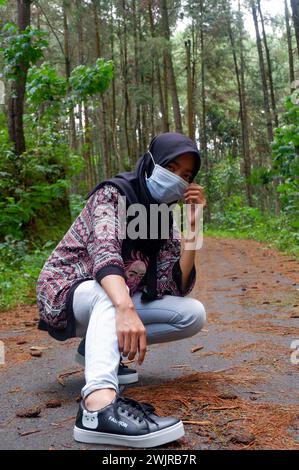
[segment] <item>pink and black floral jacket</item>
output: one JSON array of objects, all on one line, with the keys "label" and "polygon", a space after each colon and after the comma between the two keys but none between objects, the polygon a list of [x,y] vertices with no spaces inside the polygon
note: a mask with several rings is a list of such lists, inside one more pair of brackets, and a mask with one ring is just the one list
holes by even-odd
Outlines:
[{"label": "pink and black floral jacket", "polygon": [[[119,222],[117,208],[119,193],[118,189],[111,185],[105,185],[93,194],[88,200],[84,208],[46,261],[39,276],[36,289],[37,295],[37,303],[40,313],[39,329],[47,330],[54,338],[61,340],[76,336],[72,303],[73,293],[78,284],[89,279],[95,279],[100,283],[102,278],[109,274],[118,274],[124,277],[126,283],[130,289],[130,295],[143,288],[142,280],[145,275],[149,259],[141,252],[134,249],[124,256],[122,248],[123,240],[118,237],[111,237],[110,233],[116,233],[116,226]],[[159,299],[165,294],[177,296],[184,296],[191,292],[194,286],[196,274],[194,265],[190,274],[187,288],[182,291],[181,282],[181,272],[179,261],[181,250],[181,242],[175,224],[170,237],[159,252],[157,259],[157,293]],[[104,213],[98,209],[102,204],[111,209]]]}]

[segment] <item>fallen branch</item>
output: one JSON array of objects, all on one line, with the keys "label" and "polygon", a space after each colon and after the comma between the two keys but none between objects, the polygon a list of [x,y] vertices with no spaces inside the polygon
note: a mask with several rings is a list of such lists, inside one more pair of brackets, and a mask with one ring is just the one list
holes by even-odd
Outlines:
[{"label": "fallen branch", "polygon": [[213,423],[210,421],[204,421],[188,420],[182,420],[183,424],[201,425],[210,425]]},{"label": "fallen branch", "polygon": [[193,347],[191,349],[191,353],[193,353],[200,350],[204,348],[204,346],[199,346],[201,345]]},{"label": "fallen branch", "polygon": [[41,430],[31,430],[33,431],[22,432],[24,433],[19,432],[19,434],[18,432],[19,436],[23,437],[24,436],[30,435],[36,433],[41,432]]},{"label": "fallen branch", "polygon": [[67,372],[57,375],[57,381],[63,386],[65,386],[64,379],[72,375],[75,375],[82,372],[83,369],[81,368],[82,369]]},{"label": "fallen branch", "polygon": [[237,409],[241,407],[239,406],[235,406],[231,407],[220,407],[210,408],[206,408],[207,411],[217,411],[228,410]]}]

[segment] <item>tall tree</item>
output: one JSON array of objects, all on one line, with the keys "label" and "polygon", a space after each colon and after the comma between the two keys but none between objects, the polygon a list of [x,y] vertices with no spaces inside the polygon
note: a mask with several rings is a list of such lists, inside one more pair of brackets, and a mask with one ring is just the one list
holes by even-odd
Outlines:
[{"label": "tall tree", "polygon": [[167,79],[172,100],[173,113],[174,117],[176,131],[182,133],[183,131],[181,114],[178,95],[175,75],[174,70],[172,57],[170,43],[170,33],[169,20],[167,0],[159,0],[159,2],[162,20],[162,29],[165,40],[166,38],[167,44],[164,49],[164,54],[166,70]]},{"label": "tall tree", "polygon": [[290,18],[288,4],[287,0],[285,0],[285,19],[286,25],[287,43],[288,47],[289,67],[289,78],[291,87],[291,91],[292,91],[292,87],[295,80],[294,63],[293,52],[292,43],[292,39],[290,23]]},{"label": "tall tree", "polygon": [[[102,140],[102,151],[104,167],[104,176],[108,178],[111,174],[111,166],[112,162],[110,160],[111,151],[111,147],[109,143],[112,139],[109,130],[108,119],[109,121],[109,115],[108,111],[109,105],[109,96],[102,94],[100,98],[101,102],[99,111],[100,113],[100,117]],[[99,19],[102,15],[101,6],[101,2],[93,0],[93,13],[95,32],[95,45],[96,57],[99,58],[103,55],[103,46],[102,35],[99,26]]]},{"label": "tall tree", "polygon": [[[69,0],[63,0],[62,6],[63,16],[64,45],[64,51],[65,73],[68,84],[71,74],[71,60],[70,45],[69,22],[69,11],[70,5]],[[74,113],[73,109],[70,109],[70,113],[69,118],[70,121],[69,136],[70,145],[73,150],[77,150],[77,145],[76,130]]]},{"label": "tall tree", "polygon": [[193,100],[193,79],[192,75],[191,56],[191,40],[189,38],[185,43],[186,55],[186,59],[187,81],[187,105],[188,127],[188,133],[190,138],[194,139],[195,135],[194,123]]},{"label": "tall tree", "polygon": [[269,50],[267,37],[265,29],[264,18],[262,11],[261,5],[261,1],[257,0],[258,9],[261,21],[263,36],[263,41],[265,50],[267,65],[268,78],[269,82],[270,94],[273,116],[275,127],[278,127],[278,118],[276,106],[276,101],[274,88],[272,68],[272,63],[270,55],[270,50]]},{"label": "tall tree", "polygon": [[255,0],[251,0],[251,6],[253,19],[255,27],[256,35],[256,40],[259,59],[259,63],[263,94],[264,102],[264,109],[266,117],[267,131],[268,139],[269,143],[273,141],[273,129],[269,98],[267,80],[266,69],[264,59],[261,36],[260,34],[257,14],[257,10]]},{"label": "tall tree", "polygon": [[291,4],[293,21],[295,32],[296,39],[297,45],[297,51],[299,56],[299,0],[291,0]]},{"label": "tall tree", "polygon": [[[205,174],[206,186],[208,190],[207,195],[207,199],[209,199],[209,173],[210,171],[208,157],[208,145],[206,121],[206,70],[206,48],[204,34],[204,18],[205,12],[204,5],[204,1],[200,0],[200,45],[201,67],[201,113],[200,126],[201,148],[203,159]],[[209,203],[208,203],[206,212],[207,216],[207,220],[209,221],[211,216],[210,211]]]},{"label": "tall tree", "polygon": [[[155,64],[156,75],[158,88],[159,100],[161,114],[162,126],[163,132],[169,132],[169,127],[168,114],[163,93],[162,79],[161,74],[159,59],[158,54],[155,47],[153,53],[154,54]],[[151,33],[152,38],[156,38],[156,30],[154,22],[153,13],[152,0],[148,0],[148,7],[149,21]]]},{"label": "tall tree", "polygon": [[[8,128],[10,141],[13,143],[16,155],[21,155],[26,149],[23,120],[26,83],[29,66],[21,62],[19,65],[21,72],[17,78],[12,82],[11,91],[8,102]],[[20,31],[24,31],[30,24],[31,2],[30,0],[17,0],[17,23]]]},{"label": "tall tree", "polygon": [[237,50],[236,43],[231,24],[232,18],[229,4],[226,4],[227,14],[228,33],[229,35],[231,45],[236,78],[237,83],[240,111],[240,112],[242,147],[242,153],[244,164],[244,172],[247,198],[248,205],[253,206],[252,189],[250,182],[251,170],[251,160],[249,139],[248,118],[246,98],[244,65],[243,42],[243,22],[241,16],[240,8],[238,21],[239,27],[239,34],[240,62],[240,67],[238,63]]}]

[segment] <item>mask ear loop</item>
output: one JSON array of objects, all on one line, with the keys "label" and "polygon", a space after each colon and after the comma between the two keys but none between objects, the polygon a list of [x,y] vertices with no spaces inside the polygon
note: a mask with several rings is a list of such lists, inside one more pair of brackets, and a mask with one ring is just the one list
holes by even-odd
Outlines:
[{"label": "mask ear loop", "polygon": [[[148,152],[150,155],[154,165],[155,167],[156,164],[153,157],[152,153],[151,153],[149,149]],[[146,180],[147,178],[147,173],[145,170]]]},{"label": "mask ear loop", "polygon": [[156,164],[153,157],[152,153],[148,150],[148,154],[149,153],[154,164],[155,165]]}]

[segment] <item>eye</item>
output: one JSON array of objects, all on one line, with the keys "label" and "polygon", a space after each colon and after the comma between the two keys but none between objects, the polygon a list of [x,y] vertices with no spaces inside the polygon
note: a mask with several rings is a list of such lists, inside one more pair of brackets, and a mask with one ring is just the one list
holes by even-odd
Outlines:
[{"label": "eye", "polygon": [[169,163],[166,167],[167,169],[171,171],[175,171],[175,169],[174,165],[170,164]]}]

